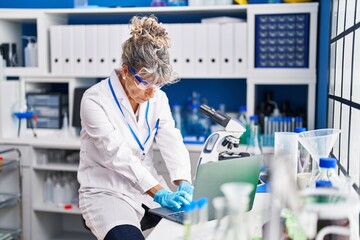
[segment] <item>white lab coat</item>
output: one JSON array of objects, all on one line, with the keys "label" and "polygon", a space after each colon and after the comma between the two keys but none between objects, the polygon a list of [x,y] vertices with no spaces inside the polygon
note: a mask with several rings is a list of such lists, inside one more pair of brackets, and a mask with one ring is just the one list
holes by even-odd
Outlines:
[{"label": "white lab coat", "polygon": [[[166,186],[163,178],[158,175],[153,165],[153,151],[152,146],[155,138],[170,175],[171,180],[185,179],[191,182],[189,154],[184,144],[180,131],[174,127],[174,121],[172,117],[166,94],[159,89],[153,98],[149,100],[148,121],[150,129],[150,137],[145,146],[145,158],[141,161],[142,152],[130,131],[127,122],[128,122],[139,139],[143,144],[149,133],[145,119],[147,102],[139,105],[139,116],[137,121],[128,99],[114,70],[109,78],[126,118],[122,115],[109,88],[108,79],[103,80],[90,88],[83,95],[80,112],[82,128],[80,136],[81,141],[80,160],[78,175],[78,180],[80,184],[79,195],[79,205],[87,224],[99,239],[104,238],[106,233],[117,224],[126,222],[138,226],[144,212],[142,202],[150,208],[160,206],[145,192],[159,183]],[[121,207],[124,202],[136,211],[137,219],[125,216]],[[160,119],[157,135],[155,127],[157,119]],[[99,221],[91,221],[101,215],[106,215]],[[123,218],[116,222],[110,215]],[[97,204],[101,204],[101,208],[93,207]],[[98,202],[101,195],[102,201]],[[119,198],[119,203],[115,200]]]}]

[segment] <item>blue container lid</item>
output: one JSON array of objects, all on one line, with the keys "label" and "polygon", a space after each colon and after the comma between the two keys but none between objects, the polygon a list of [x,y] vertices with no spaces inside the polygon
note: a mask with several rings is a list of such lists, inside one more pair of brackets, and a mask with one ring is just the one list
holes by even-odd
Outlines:
[{"label": "blue container lid", "polygon": [[203,208],[208,202],[208,199],[205,197],[203,197],[197,200],[197,205],[199,209]]},{"label": "blue container lid", "polygon": [[319,164],[321,168],[335,168],[336,166],[336,159],[334,158],[320,158],[320,164]]},{"label": "blue container lid", "polygon": [[186,212],[190,212],[194,210],[195,210],[197,203],[194,201],[193,201],[189,204],[184,206],[184,211]]},{"label": "blue container lid", "polygon": [[332,184],[331,181],[325,181],[321,180],[323,181],[316,181],[316,188],[325,187],[327,187],[330,188],[334,186]]},{"label": "blue container lid", "polygon": [[258,115],[253,115],[251,116],[250,117],[250,121],[253,120],[254,121],[258,121]]},{"label": "blue container lid", "polygon": [[299,127],[295,128],[294,132],[297,133],[305,132],[306,130],[306,128],[302,127]]},{"label": "blue container lid", "polygon": [[247,107],[245,106],[240,106],[239,108],[239,112],[246,112],[247,111]]}]

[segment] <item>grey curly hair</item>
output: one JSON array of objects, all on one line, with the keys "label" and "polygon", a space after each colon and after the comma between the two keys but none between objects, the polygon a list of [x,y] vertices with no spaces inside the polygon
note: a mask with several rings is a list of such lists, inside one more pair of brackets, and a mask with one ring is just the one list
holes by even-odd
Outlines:
[{"label": "grey curly hair", "polygon": [[170,64],[168,48],[170,47],[170,40],[165,29],[154,15],[141,17],[139,16],[133,16],[130,22],[131,37],[122,44],[123,51],[122,56],[122,62],[128,66],[132,67],[139,76],[144,79],[151,79],[151,83],[156,84],[170,84],[178,81],[177,74],[173,72],[172,66]]}]

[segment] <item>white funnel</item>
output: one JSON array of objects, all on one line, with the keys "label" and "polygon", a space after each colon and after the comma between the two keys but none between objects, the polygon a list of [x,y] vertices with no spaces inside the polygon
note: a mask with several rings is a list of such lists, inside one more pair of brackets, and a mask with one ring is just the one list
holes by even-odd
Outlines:
[{"label": "white funnel", "polygon": [[336,129],[321,129],[317,130],[307,131],[299,133],[299,141],[303,146],[311,155],[313,159],[311,180],[310,178],[309,185],[311,186],[314,184],[313,181],[318,171],[319,159],[323,157],[328,157],[332,148],[335,144],[341,131],[342,130]]}]

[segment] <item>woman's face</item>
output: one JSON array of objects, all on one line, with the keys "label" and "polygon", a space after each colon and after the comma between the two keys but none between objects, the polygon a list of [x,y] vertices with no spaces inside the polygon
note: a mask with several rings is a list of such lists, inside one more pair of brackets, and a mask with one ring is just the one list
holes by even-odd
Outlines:
[{"label": "woman's face", "polygon": [[155,88],[151,88],[143,89],[138,87],[139,82],[138,81],[132,73],[128,70],[128,66],[124,64],[122,68],[122,72],[121,73],[123,80],[123,86],[127,95],[129,99],[135,101],[135,102],[140,104],[145,102],[154,97],[154,95],[157,89]]}]

